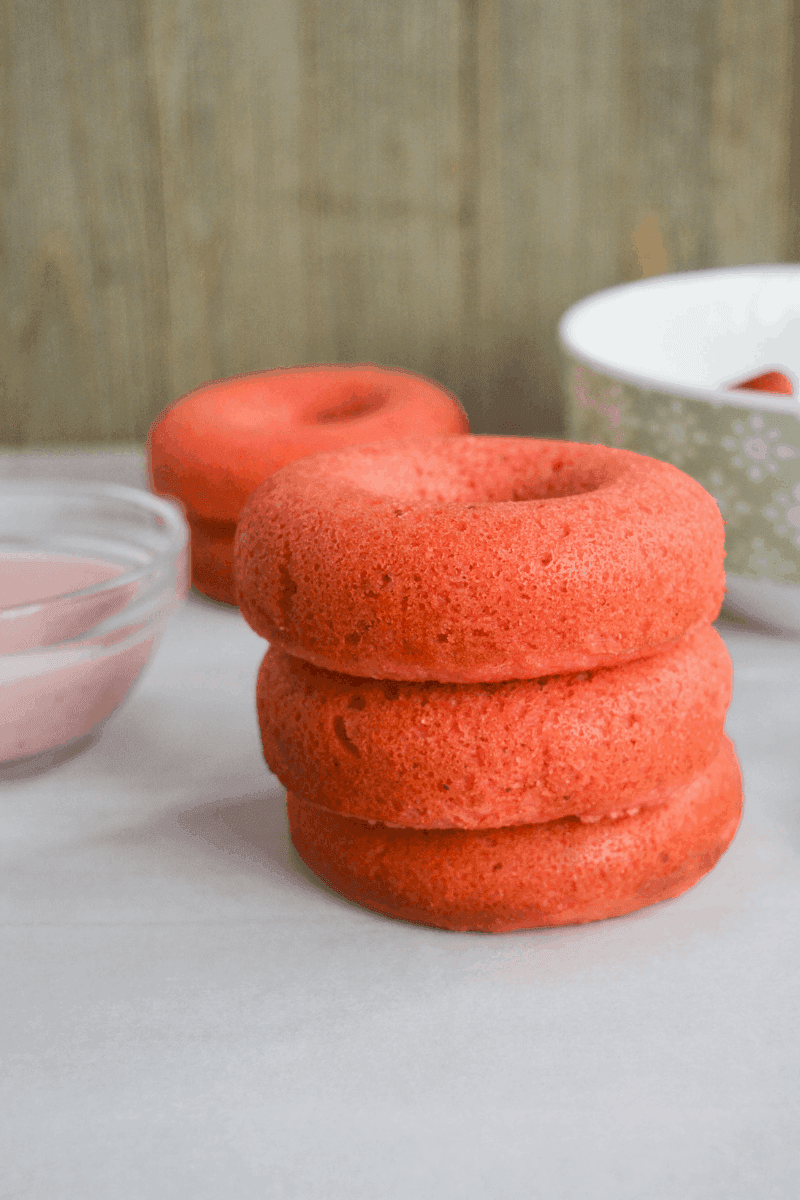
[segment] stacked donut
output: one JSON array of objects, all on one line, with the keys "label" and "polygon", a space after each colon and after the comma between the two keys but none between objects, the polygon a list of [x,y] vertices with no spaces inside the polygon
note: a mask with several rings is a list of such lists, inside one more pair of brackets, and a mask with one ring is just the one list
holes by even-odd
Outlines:
[{"label": "stacked donut", "polygon": [[730,658],[712,624],[724,595],[723,524],[714,501],[695,481],[668,464],[606,447],[518,438],[430,437],[363,446],[290,464],[271,477],[251,497],[236,531],[235,572],[238,600],[247,622],[270,643],[257,679],[257,709],[266,763],[284,784],[293,845],[312,870],[339,893],[387,915],[455,930],[497,931],[598,920],[679,895],[710,870],[734,836],[741,814],[741,774],[723,726],[732,683]]},{"label": "stacked donut", "polygon": [[198,590],[218,601],[234,604],[232,562],[235,527],[247,498],[270,473],[303,456],[332,451],[344,446],[413,434],[456,434],[469,432],[468,420],[456,399],[437,384],[416,374],[361,363],[329,366],[314,365],[260,372],[208,383],[180,398],[160,415],[148,431],[147,450],[151,487],[156,493],[177,499],[183,505],[190,528],[192,582]]}]

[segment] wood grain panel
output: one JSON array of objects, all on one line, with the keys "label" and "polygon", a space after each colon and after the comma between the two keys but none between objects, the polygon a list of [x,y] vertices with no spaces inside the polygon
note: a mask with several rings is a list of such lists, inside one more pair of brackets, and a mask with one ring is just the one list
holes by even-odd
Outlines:
[{"label": "wood grain panel", "polygon": [[166,401],[171,391],[166,361],[169,315],[164,253],[164,219],[151,81],[147,68],[144,12],[137,0],[111,0],[99,6],[71,0],[33,0],[6,6],[2,49],[8,121],[3,166],[2,221],[2,347],[4,386],[0,439],[7,444],[110,439],[141,436],[144,414]]},{"label": "wood grain panel", "polygon": [[623,69],[620,8],[603,0],[565,0],[560,5],[530,4],[523,0],[501,0],[482,9],[480,31],[481,146],[485,147],[480,194],[480,293],[484,364],[483,421],[496,432],[560,432],[560,400],[555,351],[555,322],[565,307],[578,296],[617,280],[620,239],[623,235],[624,123],[619,87]]},{"label": "wood grain panel", "polygon": [[460,143],[458,5],[370,2],[335,7],[315,1],[202,7],[193,0],[178,0],[153,10],[153,70],[158,95],[173,331],[171,364],[176,394],[213,377],[301,362],[374,360],[437,374],[457,374],[460,348]]},{"label": "wood grain panel", "polygon": [[11,0],[0,8],[2,121],[0,240],[0,444],[138,440],[167,401],[209,378],[291,363],[369,360],[429,373],[462,396],[477,431],[558,434],[562,429],[555,328],[560,312],[583,294],[645,273],[795,257],[800,250],[798,105],[792,103],[793,43],[800,0],[669,0],[337,0],[106,0]]},{"label": "wood grain panel", "polygon": [[191,0],[151,3],[151,70],[157,96],[172,330],[170,364],[175,396],[209,379],[304,360],[308,352],[305,322],[306,286],[299,192],[302,178],[301,135],[301,73],[298,6],[276,1],[214,4]]},{"label": "wood grain panel", "polygon": [[789,131],[791,123],[791,0],[770,0],[756,7],[734,0],[701,4],[688,0],[564,0],[558,5],[530,4],[523,0],[499,0],[481,7],[481,94],[486,152],[481,180],[481,290],[485,415],[495,429],[556,432],[562,429],[554,329],[561,311],[584,294],[653,272],[782,259],[790,255],[789,178]]},{"label": "wood grain panel", "polygon": [[[792,257],[791,176],[793,21],[796,5],[790,0],[778,0],[750,7],[735,0],[719,0],[716,35],[716,52],[711,83],[711,125],[709,141],[710,192],[714,198],[711,228],[711,257],[713,265],[728,266],[750,261],[771,261]],[[759,48],[768,69],[741,71],[745,47]]]},{"label": "wood grain panel", "polygon": [[304,176],[302,197],[308,279],[309,356],[328,361],[373,360],[430,373],[463,390],[462,269],[463,226],[470,219],[461,211],[470,149],[465,147],[460,105],[461,7],[456,0],[406,0],[366,0],[348,4],[344,21],[342,7],[319,0],[304,0],[302,5],[307,87],[304,102]]}]

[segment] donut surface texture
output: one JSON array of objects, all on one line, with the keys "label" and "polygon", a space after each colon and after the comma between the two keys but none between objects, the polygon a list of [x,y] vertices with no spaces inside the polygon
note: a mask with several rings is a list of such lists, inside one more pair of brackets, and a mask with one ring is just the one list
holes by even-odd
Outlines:
[{"label": "donut surface texture", "polygon": [[671,465],[627,451],[602,446],[519,438],[471,436],[410,439],[357,447],[291,464],[264,481],[244,508],[235,540],[234,571],[241,612],[255,631],[290,654],[334,671],[376,679],[453,682],[490,682],[585,670],[643,657],[718,615],[724,594],[724,525],[715,501],[698,483]]},{"label": "donut surface texture", "polygon": [[461,931],[501,932],[554,925],[578,924],[617,916],[681,894],[708,872],[728,847],[738,827],[742,806],[741,777],[732,745],[726,737],[716,758],[667,802],[633,816],[586,825],[573,817],[550,823],[483,831],[390,829],[333,813],[286,794],[291,839],[302,860],[330,887],[355,902],[395,918]]},{"label": "donut surface texture", "polygon": [[271,472],[303,456],[332,451],[352,444],[401,437],[411,433],[455,435],[468,432],[468,421],[457,400],[438,384],[410,372],[388,370],[370,364],[294,367],[239,376],[206,384],[176,401],[152,424],[147,441],[150,484],[156,493],[177,499],[183,505],[192,533],[193,582],[198,589],[215,598],[234,604],[231,564],[234,527],[248,496]]},{"label": "donut surface texture", "polygon": [[725,644],[711,625],[702,625],[662,651],[639,661],[587,673],[490,684],[403,683],[362,679],[329,672],[270,648],[257,676],[256,705],[266,764],[288,790],[339,813],[388,825],[416,828],[488,828],[544,822],[572,815],[593,818],[662,802],[666,794],[709,764],[719,750],[732,687],[732,667]]}]

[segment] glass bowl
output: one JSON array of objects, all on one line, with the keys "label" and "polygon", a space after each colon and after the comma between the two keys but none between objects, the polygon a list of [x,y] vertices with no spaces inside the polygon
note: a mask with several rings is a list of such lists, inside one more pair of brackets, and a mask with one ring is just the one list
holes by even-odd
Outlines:
[{"label": "glass bowl", "polygon": [[121,705],[155,652],[169,618],[186,597],[188,589],[188,526],[178,507],[145,491],[115,484],[0,480],[0,779],[24,777],[57,764],[92,743],[111,714]]}]

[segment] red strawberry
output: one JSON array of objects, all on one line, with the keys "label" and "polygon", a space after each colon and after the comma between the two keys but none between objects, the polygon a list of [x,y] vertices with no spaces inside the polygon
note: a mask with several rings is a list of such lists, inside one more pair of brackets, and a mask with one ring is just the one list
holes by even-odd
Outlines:
[{"label": "red strawberry", "polygon": [[733,386],[730,390],[750,390],[777,393],[793,396],[794,390],[792,382],[786,375],[779,371],[770,371]]}]

